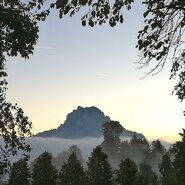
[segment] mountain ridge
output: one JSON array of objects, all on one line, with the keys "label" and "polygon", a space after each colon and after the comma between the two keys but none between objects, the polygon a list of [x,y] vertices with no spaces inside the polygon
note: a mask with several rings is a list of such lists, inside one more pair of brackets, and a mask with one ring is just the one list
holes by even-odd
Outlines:
[{"label": "mountain ridge", "polygon": [[[110,121],[111,121],[110,117],[105,115],[101,110],[94,106],[88,107],[84,107],[78,106],[77,108],[67,115],[66,119],[63,124],[61,124],[58,128],[40,132],[35,136],[38,137],[54,137],[70,139],[80,138],[87,137],[101,137],[103,134],[103,130],[102,126],[105,122]],[[144,138],[143,134],[139,134],[136,132],[130,131],[126,129],[123,127],[123,135],[127,137],[132,137],[133,134],[140,138]]]}]

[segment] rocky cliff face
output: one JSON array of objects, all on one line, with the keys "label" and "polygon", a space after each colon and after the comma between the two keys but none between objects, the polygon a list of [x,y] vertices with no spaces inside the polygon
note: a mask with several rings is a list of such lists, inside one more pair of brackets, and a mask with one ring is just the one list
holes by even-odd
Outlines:
[{"label": "rocky cliff face", "polygon": [[[62,124],[56,129],[51,130],[38,133],[36,136],[41,137],[52,137],[69,138],[74,139],[72,138],[92,137],[99,137],[103,135],[102,125],[106,122],[112,120],[107,116],[105,116],[103,112],[97,108],[93,106],[91,107],[86,107],[84,108],[79,106],[77,109],[68,114],[66,119],[64,123]],[[123,129],[123,135],[128,136],[126,137],[131,137],[134,133],[137,134],[136,132],[129,131],[124,128]],[[143,137],[142,135],[138,135],[138,137]]]},{"label": "rocky cliff face", "polygon": [[68,115],[66,120],[63,125],[59,126],[57,130],[62,133],[63,137],[67,138],[70,137],[82,137],[80,136],[86,137],[84,136],[93,137],[97,137],[101,136],[102,132],[102,124],[108,121],[110,121],[110,118],[104,115],[105,114],[98,109],[99,108],[93,107],[88,107],[84,108],[79,106],[78,108]]},{"label": "rocky cliff face", "polygon": [[62,124],[56,129],[51,130],[42,132],[37,134],[36,136],[43,137],[54,137],[71,138],[90,137],[100,137],[102,134],[102,126],[105,122],[110,121],[109,117],[104,115],[104,113],[97,108],[92,106],[93,107],[86,107],[84,108],[79,106],[77,109],[68,114],[64,124]]}]

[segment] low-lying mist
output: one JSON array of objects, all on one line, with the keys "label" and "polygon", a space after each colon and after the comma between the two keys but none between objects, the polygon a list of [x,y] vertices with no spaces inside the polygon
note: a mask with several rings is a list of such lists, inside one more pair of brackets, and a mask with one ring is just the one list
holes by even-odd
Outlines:
[{"label": "low-lying mist", "polygon": [[[83,157],[86,161],[87,160],[93,150],[96,146],[101,144],[103,141],[103,136],[101,137],[96,138],[94,137],[86,137],[78,139],[73,139],[55,138],[46,138],[36,137],[28,139],[27,140],[30,145],[32,149],[31,153],[30,154],[30,159],[32,160],[36,158],[42,153],[45,151],[49,152],[50,153],[55,157],[56,156],[63,151],[67,151],[69,147],[73,145],[77,145],[80,149]],[[121,137],[122,142],[123,141],[126,140],[128,141],[132,138],[130,137]]]},{"label": "low-lying mist", "polygon": [[[27,143],[30,144],[30,145],[32,149],[30,155],[30,161],[32,161],[45,151],[49,152],[50,153],[55,157],[59,154],[64,151],[67,151],[72,145],[76,145],[80,148],[83,158],[87,161],[91,154],[91,153],[96,146],[101,144],[103,141],[103,137],[96,138],[94,137],[87,137],[78,139],[74,139],[54,138],[48,138],[35,137],[27,139]],[[164,146],[168,149],[171,145],[172,144],[165,141],[161,141]],[[121,140],[124,141],[130,141],[131,138],[129,137],[121,137]],[[20,155],[17,156],[12,158],[12,160],[13,162],[19,159],[20,157]],[[3,143],[1,139],[0,140],[0,144],[2,145]]]},{"label": "low-lying mist", "polygon": [[28,139],[28,143],[29,143],[32,149],[31,153],[30,154],[30,159],[33,160],[39,156],[39,155],[45,151],[49,152],[50,153],[55,157],[56,156],[63,151],[67,151],[69,147],[73,145],[77,145],[80,149],[83,157],[86,161],[90,155],[93,149],[94,148],[98,145],[102,143],[103,139],[103,137],[97,138],[87,137],[79,139],[72,139],[54,138],[46,138],[34,137],[36,138],[32,138]]}]

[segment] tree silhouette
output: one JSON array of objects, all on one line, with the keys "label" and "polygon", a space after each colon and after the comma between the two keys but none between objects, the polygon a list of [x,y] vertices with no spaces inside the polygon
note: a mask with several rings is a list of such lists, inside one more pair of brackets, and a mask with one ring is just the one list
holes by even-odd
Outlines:
[{"label": "tree silhouette", "polygon": [[8,184],[9,185],[30,185],[30,179],[29,181],[30,175],[29,170],[27,162],[28,161],[24,158],[25,159],[20,159],[20,160],[14,163],[10,174],[10,178]]},{"label": "tree silhouette", "polygon": [[73,145],[69,147],[68,151],[65,151],[65,150],[60,153],[55,157],[53,157],[52,162],[52,164],[57,168],[55,169],[60,170],[62,165],[65,163],[67,163],[68,160],[70,155],[73,153],[75,154],[77,158],[80,162],[83,167],[86,167],[87,166],[85,160],[84,160],[80,149],[77,145]]},{"label": "tree silhouette", "polygon": [[36,162],[33,167],[32,178],[32,185],[56,185],[57,183],[58,176],[57,171],[53,165],[51,163],[52,156],[47,152],[44,152],[44,153],[40,155],[36,161]]},{"label": "tree silhouette", "polygon": [[117,157],[119,152],[120,152],[120,147],[121,143],[120,134],[122,133],[123,129],[119,122],[115,121],[110,121],[103,124],[103,130],[104,140],[102,144],[101,144],[103,151],[111,157]]},{"label": "tree silhouette", "polygon": [[158,171],[159,165],[161,162],[163,157],[166,153],[166,149],[165,148],[161,143],[159,140],[156,140],[152,142],[151,145],[151,152],[149,156],[149,162],[150,166],[152,166],[155,171]]},{"label": "tree silhouette", "polygon": [[177,175],[175,169],[173,167],[168,153],[164,155],[161,163],[159,166],[159,170],[161,174],[161,185],[180,185],[178,179],[177,180]]},{"label": "tree silhouette", "polygon": [[[185,67],[184,61],[185,51],[184,47],[183,36],[185,28],[185,2],[182,0],[141,0],[140,2],[145,5],[145,9],[143,13],[144,23],[143,29],[138,32],[138,42],[136,47],[139,49],[141,57],[141,61],[138,62],[140,68],[147,67],[150,63],[153,67],[152,61],[155,61],[154,67],[145,75],[151,74],[155,74],[162,70],[167,60],[170,52],[174,53],[169,57],[172,58],[172,64],[171,75],[170,79],[177,77],[178,78],[178,82],[174,89],[174,92],[178,97],[182,101],[185,97]],[[92,27],[97,24],[101,25],[104,23],[109,22],[110,26],[112,27],[116,26],[118,22],[122,23],[124,19],[123,14],[124,10],[131,10],[132,5],[134,2],[134,0],[116,0],[112,2],[105,0],[74,0],[68,1],[60,0],[56,0],[56,2],[51,4],[51,8],[59,9],[60,18],[67,14],[73,16],[77,12],[83,7],[87,7],[87,13],[81,18],[83,26],[88,25]]]},{"label": "tree silhouette", "polygon": [[139,167],[138,181],[138,185],[158,185],[158,177],[152,170],[151,166],[148,165],[144,163],[142,164],[140,164]]},{"label": "tree silhouette", "polygon": [[23,110],[19,108],[17,104],[14,105],[6,100],[7,83],[6,76],[7,78],[6,67],[6,57],[4,56],[9,56],[13,57],[19,55],[24,58],[29,58],[29,54],[33,54],[34,46],[38,39],[38,34],[39,30],[37,22],[45,19],[46,15],[48,15],[49,11],[39,11],[40,7],[42,6],[44,1],[40,0],[39,1],[31,0],[26,4],[25,1],[11,0],[2,0],[0,3],[0,137],[3,138],[4,145],[0,146],[0,173],[8,172],[7,171],[11,161],[7,158],[11,155],[16,155],[17,150],[22,150],[26,156],[30,150],[29,144],[28,146],[25,141],[25,137],[30,137],[31,133],[30,131],[32,127],[31,123],[28,119],[24,114]]},{"label": "tree silhouette", "polygon": [[127,154],[126,158],[128,158],[132,160],[136,163],[139,164],[139,163],[143,163],[145,160],[145,163],[148,163],[148,159],[151,152],[150,146],[148,142],[145,138],[141,139],[142,138],[137,138],[135,134],[134,134],[131,139],[128,146],[126,147],[128,148],[127,151],[124,151],[124,145],[121,145],[121,153],[122,151],[121,156],[123,152]]},{"label": "tree silhouette", "polygon": [[163,156],[166,151],[165,147],[161,144],[160,140],[156,139],[158,140],[153,141],[151,145],[152,145],[152,152],[156,154],[157,153],[161,154],[161,156],[162,154]]},{"label": "tree silhouette", "polygon": [[[23,110],[19,108],[17,104],[14,105],[9,102],[6,101],[6,97],[7,83],[6,78],[7,74],[5,70],[5,59],[4,54],[3,47],[0,47],[0,137],[4,140],[4,144],[0,145],[0,174],[7,172],[10,166],[10,161],[8,157],[11,155],[16,155],[18,150],[22,150],[24,155],[28,155],[28,153],[31,149],[29,145],[26,144],[25,139],[26,137],[30,137],[32,135],[30,131],[32,127],[32,123],[29,121],[27,116],[25,116]],[[0,34],[0,38],[1,36],[3,37],[4,36]],[[4,29],[2,28],[4,27],[0,28],[0,29]],[[1,11],[0,14],[2,13]]]},{"label": "tree silhouette", "polygon": [[[140,63],[139,63],[141,68],[149,65],[152,61],[156,61],[154,68],[149,72],[154,74],[160,71],[164,66],[168,58],[170,57],[172,61],[171,79],[176,77],[178,78],[178,82],[174,89],[174,92],[178,97],[182,101],[185,97],[185,80],[184,75],[185,77],[184,58],[185,53],[184,46],[183,37],[185,26],[185,1],[179,0],[147,0],[141,1],[145,4],[146,10],[143,15],[144,19],[144,25],[143,29],[138,32],[138,43],[137,48],[141,51],[142,59]],[[171,52],[174,54],[170,55],[170,53]]]},{"label": "tree silhouette", "polygon": [[135,163],[128,158],[123,161],[124,160],[122,160],[119,166],[119,168],[116,172],[116,180],[114,181],[120,185],[136,185],[137,181],[137,167]]},{"label": "tree silhouette", "polygon": [[107,155],[106,154],[102,152],[102,150],[100,146],[99,146],[94,149],[90,158],[89,157],[88,168],[87,175],[88,177],[89,185],[111,185],[112,183],[112,174],[111,167],[107,159]]},{"label": "tree silhouette", "polygon": [[79,160],[77,160],[76,156],[73,151],[73,153],[69,156],[68,162],[63,164],[59,175],[59,185],[85,185],[86,181],[85,179],[85,175],[83,169],[83,168]]},{"label": "tree silhouette", "polygon": [[185,129],[183,129],[183,133],[180,133],[181,139],[181,141],[176,142],[173,147],[174,157],[173,163],[172,163],[176,171],[178,180],[180,181],[180,185],[183,184],[184,184],[185,180],[185,159],[184,161],[185,153]]}]

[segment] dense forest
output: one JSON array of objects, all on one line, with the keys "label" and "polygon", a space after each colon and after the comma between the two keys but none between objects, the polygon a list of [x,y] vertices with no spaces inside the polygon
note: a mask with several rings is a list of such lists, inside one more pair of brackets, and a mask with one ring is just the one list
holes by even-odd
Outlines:
[{"label": "dense forest", "polygon": [[13,164],[8,176],[8,178],[2,175],[0,184],[5,185],[82,185],[184,185],[185,179],[185,163],[184,159],[185,153],[185,129],[180,135],[182,139],[174,144],[167,150],[158,139],[150,143],[144,138],[137,138],[135,134],[129,141],[122,141],[120,137],[120,131],[121,125],[116,121],[105,122],[103,126],[104,134],[104,139],[102,144],[93,149],[93,150],[87,162],[83,158],[80,149],[75,145],[70,147],[68,151],[64,151],[55,157],[46,151],[42,154],[30,164],[28,158],[22,158]]}]

